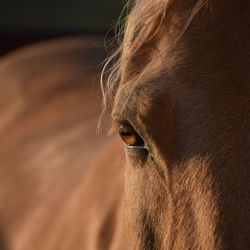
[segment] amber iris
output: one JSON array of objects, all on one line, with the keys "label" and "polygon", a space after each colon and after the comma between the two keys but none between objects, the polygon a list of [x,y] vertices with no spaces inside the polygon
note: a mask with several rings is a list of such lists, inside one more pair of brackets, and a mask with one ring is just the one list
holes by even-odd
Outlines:
[{"label": "amber iris", "polygon": [[124,142],[126,144],[130,146],[142,146],[144,143],[142,139],[140,137],[132,127],[128,125],[121,124],[119,127],[119,133],[121,138]]}]

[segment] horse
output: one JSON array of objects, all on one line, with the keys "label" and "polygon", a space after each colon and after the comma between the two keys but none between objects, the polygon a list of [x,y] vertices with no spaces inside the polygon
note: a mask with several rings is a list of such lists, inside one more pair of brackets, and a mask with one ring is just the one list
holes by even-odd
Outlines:
[{"label": "horse", "polygon": [[250,66],[249,62],[250,50],[250,2],[245,0],[161,0],[155,1],[139,0],[133,1],[131,10],[126,20],[120,46],[111,59],[115,63],[112,71],[103,85],[105,103],[113,108],[112,113],[115,128],[123,141],[126,154],[124,207],[125,211],[126,249],[179,249],[250,249],[250,164],[249,140],[250,136]]},{"label": "horse", "polygon": [[[0,130],[0,250],[66,250],[98,249],[111,248],[111,240],[116,238],[108,235],[120,235],[122,229],[115,227],[116,218],[120,218],[121,208],[120,201],[123,196],[123,175],[119,172],[122,167],[116,168],[117,163],[122,164],[122,146],[116,138],[116,146],[113,145],[113,138],[106,137],[104,131],[98,135],[97,126],[101,109],[102,96],[99,86],[99,80],[103,61],[107,56],[103,43],[103,37],[95,37],[91,36],[57,39],[26,46],[10,53],[0,59],[0,109],[1,113]],[[118,243],[113,242],[113,249],[118,249]],[[100,164],[107,166],[99,168]],[[112,155],[111,159],[105,155]],[[111,181],[114,176],[115,180]]]},{"label": "horse", "polygon": [[[5,94],[1,91],[1,109],[4,113],[1,123],[0,230],[2,249],[25,250],[41,249],[56,250],[83,249],[92,250],[109,249],[113,250],[184,249],[249,249],[250,245],[249,138],[249,108],[250,2],[246,0],[136,0],[129,7],[130,11],[123,26],[121,45],[109,60],[113,65],[104,74],[102,84],[105,105],[108,113],[112,110],[114,137],[96,136],[97,117],[100,111],[96,91],[88,85],[93,79],[93,73],[88,79],[79,67],[92,58],[93,50],[85,57],[88,49],[75,50],[75,45],[67,47],[54,43],[53,49],[42,49],[44,45],[22,50],[22,56],[9,57],[14,61],[9,72],[6,66],[8,57],[1,60],[0,73]],[[23,77],[18,70],[22,65],[27,66]],[[45,84],[52,76],[57,85]],[[26,79],[32,79],[32,84],[25,88]],[[75,86],[74,81],[84,83]],[[20,88],[20,79],[25,81]],[[36,48],[37,57],[32,52]],[[68,72],[73,72],[67,79]]]}]

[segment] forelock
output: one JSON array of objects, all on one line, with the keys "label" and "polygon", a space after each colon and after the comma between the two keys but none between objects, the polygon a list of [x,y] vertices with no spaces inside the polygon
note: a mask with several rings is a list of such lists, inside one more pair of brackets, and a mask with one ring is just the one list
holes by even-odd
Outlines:
[{"label": "forelock", "polygon": [[[137,0],[133,1],[129,1],[127,4],[129,14],[127,15],[123,30],[119,31],[122,37],[120,45],[116,52],[111,56],[107,64],[111,62],[114,63],[105,81],[102,82],[102,87],[104,98],[104,104],[106,105],[107,100],[111,102],[111,107],[113,104],[113,99],[118,88],[121,84],[125,84],[129,82],[135,82],[137,79],[141,79],[143,72],[151,70],[154,75],[154,65],[155,69],[159,69],[155,55],[159,50],[159,45],[161,41],[166,47],[169,43],[173,46],[178,43],[196,15],[201,10],[203,6],[207,4],[209,0],[157,0],[153,1],[149,0]],[[158,59],[161,60],[161,53],[158,53],[159,57]]]}]

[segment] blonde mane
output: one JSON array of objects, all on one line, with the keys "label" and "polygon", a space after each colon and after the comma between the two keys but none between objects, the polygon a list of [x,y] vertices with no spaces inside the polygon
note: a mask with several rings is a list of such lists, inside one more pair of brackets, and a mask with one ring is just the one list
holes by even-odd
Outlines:
[{"label": "blonde mane", "polygon": [[[124,19],[120,18],[117,27],[119,26],[118,35],[117,34],[119,44],[118,48],[110,57],[107,61],[103,69],[101,79],[101,86],[103,97],[104,107],[106,108],[107,104],[113,106],[113,104],[115,93],[120,84],[128,81],[142,73],[142,68],[151,60],[150,56],[153,50],[157,50],[157,42],[170,33],[171,33],[171,43],[176,44],[185,32],[197,14],[208,2],[208,0],[196,0],[187,1],[186,5],[188,6],[184,16],[176,18],[174,11],[171,10],[181,2],[183,5],[183,2],[179,0],[157,0],[153,1],[147,0],[135,0],[131,1],[128,1],[122,13],[127,13]],[[144,59],[139,62],[133,64],[133,59],[142,57]],[[133,65],[133,72],[127,68],[128,63]]]}]

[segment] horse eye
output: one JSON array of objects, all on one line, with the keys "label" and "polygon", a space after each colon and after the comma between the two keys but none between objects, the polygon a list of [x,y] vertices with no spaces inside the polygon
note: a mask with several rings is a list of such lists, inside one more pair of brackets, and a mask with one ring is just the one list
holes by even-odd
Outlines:
[{"label": "horse eye", "polygon": [[124,142],[126,147],[129,148],[143,148],[144,146],[144,141],[142,139],[131,126],[123,124],[122,123],[119,127],[119,133],[121,138]]}]

